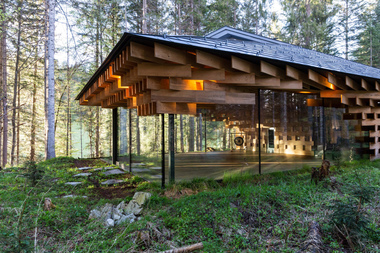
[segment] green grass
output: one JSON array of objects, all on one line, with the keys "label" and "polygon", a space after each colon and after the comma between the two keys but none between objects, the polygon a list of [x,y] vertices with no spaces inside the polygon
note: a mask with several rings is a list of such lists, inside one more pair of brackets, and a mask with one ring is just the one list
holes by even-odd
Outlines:
[{"label": "green grass", "polygon": [[[28,178],[26,170],[21,168],[9,168],[0,172],[0,247],[3,252],[29,252],[34,250],[48,252],[121,252],[150,250],[154,252],[169,249],[171,244],[178,247],[203,241],[205,252],[297,252],[307,235],[308,223],[313,219],[322,226],[324,245],[332,252],[341,252],[350,247],[337,232],[332,221],[335,203],[352,203],[353,211],[357,210],[360,197],[360,189],[370,187],[373,194],[360,208],[360,213],[366,220],[366,227],[361,230],[359,239],[354,242],[356,252],[379,252],[380,244],[380,161],[365,161],[343,162],[340,167],[331,169],[333,175],[341,185],[341,194],[331,189],[325,181],[316,185],[310,182],[310,168],[306,167],[300,170],[258,175],[244,174],[226,175],[222,182],[199,178],[169,186],[165,191],[160,188],[160,184],[144,182],[139,177],[132,177],[125,180],[132,187],[124,189],[131,192],[125,196],[107,199],[97,194],[92,184],[83,179],[84,184],[75,187],[64,185],[65,182],[73,180],[72,175],[77,174],[74,158],[62,157],[39,163],[37,167],[44,171],[42,178],[33,188]],[[119,204],[122,200],[129,201],[134,191],[150,191],[154,195],[146,205],[141,220],[131,224],[126,224],[107,229],[100,224],[88,218],[90,210],[108,203]],[[136,235],[138,231],[149,231],[152,241],[148,244],[136,243]],[[42,211],[44,197],[50,197],[57,208],[50,211]],[[161,231],[169,230],[171,234],[164,239],[154,237],[152,226]],[[75,198],[60,198],[69,194],[79,195]],[[105,166],[101,161],[96,166]]]}]

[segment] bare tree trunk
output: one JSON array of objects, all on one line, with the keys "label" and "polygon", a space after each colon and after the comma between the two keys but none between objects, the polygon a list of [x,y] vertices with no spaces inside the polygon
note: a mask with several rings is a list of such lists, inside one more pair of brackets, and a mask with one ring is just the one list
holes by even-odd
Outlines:
[{"label": "bare tree trunk", "polygon": [[47,145],[47,155],[46,159],[50,159],[55,157],[55,91],[54,68],[54,59],[55,41],[54,43],[55,35],[55,0],[49,0],[49,15],[48,48],[48,105],[47,103],[48,109],[48,122]]},{"label": "bare tree trunk", "polygon": [[18,25],[16,51],[16,60],[15,67],[14,82],[13,97],[12,108],[13,106],[12,115],[12,139],[11,158],[11,166],[15,165],[14,164],[15,157],[16,139],[16,118],[17,110],[16,112],[17,102],[18,87],[19,67],[20,55],[21,33],[21,29],[22,7],[22,0],[17,2],[19,3],[17,4],[19,12],[18,15]]},{"label": "bare tree trunk", "polygon": [[[2,67],[0,71],[2,72],[2,88],[3,110],[3,143],[2,152],[3,150],[2,157],[2,166],[5,167],[7,163],[8,141],[8,117],[7,94],[7,52],[6,35],[6,31],[7,25],[5,20],[3,20],[2,23],[2,36],[1,41],[2,49],[2,53],[1,57]],[[4,14],[5,12],[5,4],[6,3],[2,2],[2,10]]]},{"label": "bare tree trunk", "polygon": [[36,131],[36,107],[36,93],[37,89],[36,85],[37,81],[36,75],[37,77],[38,62],[36,59],[34,73],[34,78],[32,96],[32,108],[31,131],[31,144],[30,159],[31,161],[35,161],[35,149]]},{"label": "bare tree trunk", "polygon": [[[120,113],[120,122],[119,120],[120,126],[120,154],[122,155],[126,154],[127,146],[126,130],[127,122],[127,110],[123,108],[121,108]],[[154,146],[153,148],[155,148]]]},{"label": "bare tree trunk", "polygon": [[70,66],[69,47],[69,36],[68,25],[66,26],[67,40],[67,74],[66,72],[67,78],[66,76],[67,82],[67,105],[66,120],[67,118],[66,127],[66,156],[70,156],[71,154],[71,119],[70,100],[70,82],[71,78],[70,73]]},{"label": "bare tree trunk", "polygon": [[[95,132],[96,130],[95,139],[95,157],[99,157],[100,155],[100,129],[100,109],[98,106],[96,109],[96,123]],[[100,51],[100,23],[97,16],[96,21],[96,31],[95,50],[95,65],[97,69],[99,67]],[[99,1],[97,1],[97,5],[99,9]]]},{"label": "bare tree trunk", "polygon": [[190,16],[190,23],[191,29],[190,33],[193,34],[194,34],[194,0],[190,0],[191,15]]},{"label": "bare tree trunk", "polygon": [[198,129],[199,146],[199,147],[198,151],[202,151],[203,149],[203,128],[202,126],[203,122],[203,118],[201,113],[200,112],[198,119],[199,128]]},{"label": "bare tree trunk", "polygon": [[223,134],[222,145],[222,149],[223,151],[226,150],[227,140],[227,130],[225,126],[223,128]]},{"label": "bare tree trunk", "polygon": [[349,20],[348,14],[349,0],[345,0],[346,7],[345,12],[345,59],[348,60],[348,31],[349,33],[348,28],[348,18]]},{"label": "bare tree trunk", "polygon": [[141,146],[139,145],[141,145],[140,140],[140,133],[139,120],[139,116],[137,114],[137,110],[136,112],[136,149],[137,155],[140,155],[140,150]]},{"label": "bare tree trunk", "polygon": [[48,31],[49,33],[48,24],[49,6],[48,1],[50,0],[45,0],[44,2],[45,6],[44,21],[44,69],[44,108],[45,116],[44,118],[45,122],[44,126],[45,130],[45,157],[49,156],[48,155],[48,147],[47,143],[48,129],[48,68],[47,70],[48,62]]},{"label": "bare tree trunk", "polygon": [[182,153],[186,152],[184,150],[184,139],[183,124],[183,115],[180,115],[180,148]]},{"label": "bare tree trunk", "polygon": [[[17,112],[17,118],[16,123],[17,121],[17,126],[16,147],[16,162],[17,166],[19,163],[20,145],[20,92],[21,88],[19,88],[18,90],[17,101],[18,99],[17,104],[18,109]],[[17,79],[21,80],[20,77],[20,72],[19,74],[19,78]]]},{"label": "bare tree trunk", "polygon": [[148,0],[143,0],[142,15],[143,15],[142,20],[143,18],[142,23],[142,32],[144,35],[147,31],[146,13],[147,9],[147,3],[146,1]]},{"label": "bare tree trunk", "polygon": [[189,127],[188,144],[188,150],[189,152],[193,152],[194,150],[194,135],[195,129],[194,118],[195,117],[191,116],[189,118]]}]

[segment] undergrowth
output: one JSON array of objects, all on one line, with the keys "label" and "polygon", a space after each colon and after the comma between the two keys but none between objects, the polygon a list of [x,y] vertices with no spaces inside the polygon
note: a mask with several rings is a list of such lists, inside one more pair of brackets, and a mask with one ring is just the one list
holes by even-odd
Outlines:
[{"label": "undergrowth", "polygon": [[[145,182],[137,177],[127,177],[124,181],[127,186],[122,195],[116,195],[111,198],[106,198],[96,191],[96,186],[84,179],[82,185],[70,186],[64,183],[73,180],[72,176],[78,172],[75,165],[77,161],[69,157],[60,157],[36,164],[31,163],[22,168],[7,168],[0,172],[0,248],[5,252],[128,252],[149,250],[155,252],[169,249],[173,245],[178,247],[203,241],[205,252],[297,252],[306,238],[309,221],[316,221],[322,226],[323,243],[329,252],[379,252],[380,246],[380,201],[379,197],[380,181],[380,161],[371,162],[367,161],[341,162],[330,170],[339,183],[339,191],[330,187],[330,182],[326,180],[316,185],[310,182],[310,167],[305,167],[300,170],[258,175],[244,174],[228,175],[220,182],[208,179],[197,178],[191,181],[168,185],[164,191],[160,184]],[[107,203],[118,204],[122,201],[129,201],[135,191],[150,191],[153,195],[144,208],[142,219],[136,222],[109,228],[98,222],[88,219],[90,211]],[[153,231],[152,224],[160,231],[166,229],[171,232],[171,238],[164,239],[169,241],[152,241],[148,244],[138,244],[132,235],[139,231]],[[50,197],[57,208],[49,211],[42,210],[43,200]],[[109,166],[99,161],[94,161],[93,167]],[[61,197],[69,194],[77,196],[70,198]]]}]

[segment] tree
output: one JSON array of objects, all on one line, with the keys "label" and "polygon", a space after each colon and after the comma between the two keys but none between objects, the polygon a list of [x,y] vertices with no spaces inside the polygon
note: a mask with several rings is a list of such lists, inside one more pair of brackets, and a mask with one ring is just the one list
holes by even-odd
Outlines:
[{"label": "tree", "polygon": [[47,130],[47,154],[46,159],[50,159],[55,157],[55,90],[54,67],[54,56],[55,44],[54,40],[55,30],[55,0],[48,0],[48,43],[47,41],[48,47],[48,52],[47,56],[48,64],[47,74],[48,78],[48,84],[47,115],[48,126]]},{"label": "tree", "polygon": [[282,0],[281,2],[286,20],[286,24],[283,29],[279,37],[284,41],[309,49],[317,50],[317,51],[329,54],[336,54],[337,50],[333,47],[336,37],[333,33],[334,24],[332,20],[337,11],[337,7],[332,2],[332,0],[326,0],[322,1],[316,0]]},{"label": "tree", "polygon": [[4,168],[7,163],[8,138],[8,116],[7,93],[7,41],[6,43],[7,37],[7,26],[6,5],[6,1],[2,1],[1,4],[1,61],[1,66],[0,70],[2,75],[0,76],[2,77],[0,81],[2,82],[1,89],[2,87],[2,92],[1,99],[2,97],[3,117],[3,129],[2,134],[3,138],[2,153],[2,165]]},{"label": "tree", "polygon": [[374,6],[368,6],[366,10],[360,17],[360,25],[361,31],[358,35],[358,47],[353,54],[356,58],[358,62],[372,66],[376,67],[380,67],[380,29],[380,1]]},{"label": "tree", "polygon": [[269,26],[270,22],[269,18],[270,16],[269,9],[269,5],[272,1],[262,0],[248,0],[243,2],[242,7],[241,28],[246,31],[255,33],[256,34],[263,35],[268,34]]},{"label": "tree", "polygon": [[362,1],[352,0],[342,0],[339,6],[339,11],[337,17],[339,21],[337,24],[337,28],[339,36],[337,38],[338,42],[344,42],[344,53],[345,59],[349,59],[349,56],[352,52],[351,48],[356,44],[357,40],[356,36],[360,25],[360,18],[365,8],[366,2]]},{"label": "tree", "polygon": [[208,5],[208,11],[206,14],[207,19],[204,20],[204,27],[203,32],[208,33],[224,26],[238,27],[236,26],[240,23],[239,16],[240,18],[239,11],[239,2],[235,0],[215,0]]}]

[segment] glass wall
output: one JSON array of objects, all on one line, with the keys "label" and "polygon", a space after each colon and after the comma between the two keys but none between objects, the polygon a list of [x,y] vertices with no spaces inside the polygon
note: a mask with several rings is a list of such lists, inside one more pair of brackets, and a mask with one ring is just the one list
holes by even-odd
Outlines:
[{"label": "glass wall", "polygon": [[[165,115],[164,127],[165,139],[165,179],[169,183],[169,132],[173,132],[174,140],[174,146],[175,180],[190,180],[197,177],[204,177],[216,179],[222,179],[225,175],[248,172],[254,174],[279,171],[299,169],[306,167],[320,167],[323,158],[329,160],[331,164],[338,165],[343,161],[357,159],[356,151],[366,146],[365,137],[369,133],[357,131],[358,120],[350,118],[345,109],[331,103],[325,103],[318,94],[289,92],[268,90],[260,90],[251,92],[254,102],[250,104],[216,105],[197,105],[197,115],[174,115],[174,130],[169,130],[169,116]],[[120,110],[120,156],[119,160],[127,169],[132,168],[132,172],[148,180],[161,181],[162,149],[162,115],[138,117],[136,110]],[[129,115],[131,111],[132,146],[129,145]],[[308,104],[308,100],[315,102]]]},{"label": "glass wall", "polygon": [[307,99],[315,99],[316,95],[309,94],[295,93],[266,90],[262,90],[260,95],[261,111],[261,133],[262,139],[261,143],[262,173],[287,170],[299,169],[305,166],[320,166],[323,155],[323,107],[307,107]]},{"label": "glass wall", "polygon": [[[130,169],[136,175],[150,181],[161,180],[161,124],[160,115],[139,117],[136,109],[126,109],[126,123],[124,123],[123,108],[120,112],[119,145],[119,155],[118,160],[122,168],[129,171]],[[132,139],[130,140],[130,135]]]}]

